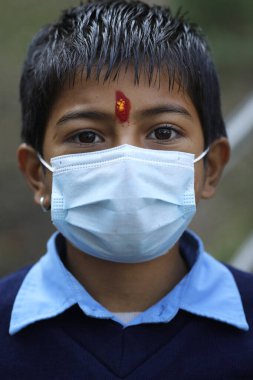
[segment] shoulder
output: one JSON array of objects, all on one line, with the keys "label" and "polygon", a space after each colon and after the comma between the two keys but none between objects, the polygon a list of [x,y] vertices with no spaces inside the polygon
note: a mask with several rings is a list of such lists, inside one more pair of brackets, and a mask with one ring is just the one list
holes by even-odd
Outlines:
[{"label": "shoulder", "polygon": [[0,314],[4,310],[9,307],[12,307],[14,301],[17,293],[25,277],[29,270],[30,270],[31,266],[27,266],[1,279],[0,280]]},{"label": "shoulder", "polygon": [[235,280],[240,292],[242,297],[246,299],[250,296],[250,301],[251,299],[253,303],[252,295],[253,289],[253,274],[251,273],[242,271],[231,266],[227,264],[225,265],[232,274]]},{"label": "shoulder", "polygon": [[253,328],[253,274],[251,273],[245,272],[237,269],[227,264],[226,265],[226,266],[233,276],[237,285],[242,301],[247,319],[248,321],[251,325]]},{"label": "shoulder", "polygon": [[23,268],[4,277],[0,279],[0,289],[3,289],[7,290],[11,284],[12,287],[15,284],[20,285],[26,275],[30,269],[31,269],[32,265],[30,265]]}]

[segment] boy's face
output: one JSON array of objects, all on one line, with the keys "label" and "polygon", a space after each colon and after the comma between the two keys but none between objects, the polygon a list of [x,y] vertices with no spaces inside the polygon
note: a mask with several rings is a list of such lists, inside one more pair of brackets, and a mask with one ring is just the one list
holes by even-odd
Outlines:
[{"label": "boy's face", "polygon": [[[43,148],[44,159],[49,162],[52,157],[63,155],[103,150],[124,144],[128,144],[144,148],[159,150],[173,150],[193,153],[197,157],[204,151],[204,139],[201,124],[196,110],[190,98],[175,84],[172,90],[168,90],[168,78],[165,74],[160,76],[160,84],[154,82],[150,86],[142,75],[139,85],[134,85],[133,73],[130,68],[126,73],[122,72],[117,81],[98,82],[94,79],[83,80],[76,78],[75,85],[71,87],[67,85],[62,89],[52,108],[46,127]],[[195,186],[196,204],[201,197],[208,198],[212,196],[221,173],[229,155],[229,150],[227,140],[223,138],[212,144],[204,168],[203,159],[195,164]],[[46,197],[50,205],[52,181],[52,172],[42,170],[41,166],[33,149],[22,145],[19,150],[19,161],[21,169],[25,174],[34,190],[35,202],[39,204],[40,196]]]},{"label": "boy's face", "polygon": [[[142,76],[139,85],[134,85],[132,73],[129,69],[125,75],[121,74],[119,80],[107,82],[92,80],[85,81],[77,80],[74,87],[66,86],[61,92],[54,105],[47,124],[43,148],[44,159],[49,162],[52,157],[61,155],[95,151],[111,148],[124,144],[129,144],[144,148],[159,150],[174,150],[193,153],[197,156],[202,153],[204,146],[203,132],[197,112],[188,96],[175,85],[171,91],[168,90],[168,79],[165,75],[161,77],[160,86],[154,83],[150,86]],[[200,196],[201,189],[203,184],[203,160],[195,165],[195,188],[197,201]],[[48,193],[51,193],[51,181],[49,177],[48,188]]]},{"label": "boy's face", "polygon": [[203,150],[204,146],[203,132],[197,112],[188,96],[175,85],[171,91],[168,90],[168,78],[162,76],[160,86],[156,84],[149,85],[142,76],[139,85],[134,85],[132,72],[128,70],[126,74],[122,74],[117,81],[98,82],[91,79],[87,81],[76,80],[74,87],[65,86],[54,104],[47,124],[43,147],[44,158],[49,161],[52,156],[94,151],[111,148],[123,144],[129,144],[144,148],[164,150],[174,150],[193,153],[198,156]]}]

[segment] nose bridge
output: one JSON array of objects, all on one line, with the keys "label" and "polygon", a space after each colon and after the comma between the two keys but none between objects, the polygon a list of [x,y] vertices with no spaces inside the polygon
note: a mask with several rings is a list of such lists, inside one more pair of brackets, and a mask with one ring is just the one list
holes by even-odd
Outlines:
[{"label": "nose bridge", "polygon": [[142,138],[141,133],[137,126],[134,122],[130,120],[130,121],[123,123],[117,123],[116,130],[113,143],[114,146],[118,146],[120,145],[127,144],[139,147],[143,146],[142,145]]}]

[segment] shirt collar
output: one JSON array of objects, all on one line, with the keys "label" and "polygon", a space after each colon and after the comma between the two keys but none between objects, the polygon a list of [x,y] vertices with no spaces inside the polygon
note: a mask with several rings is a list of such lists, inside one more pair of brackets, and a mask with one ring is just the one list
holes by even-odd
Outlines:
[{"label": "shirt collar", "polygon": [[[164,298],[148,309],[140,314],[128,324],[121,324],[125,327],[145,323],[154,323],[169,322],[177,313],[181,309],[200,316],[217,320],[231,325],[243,330],[249,329],[245,316],[240,295],[234,279],[230,271],[222,264],[204,252],[203,244],[196,234],[186,231],[180,241],[181,250],[190,268],[188,273]],[[111,319],[121,323],[117,317],[97,302],[72,275],[64,266],[57,252],[57,241],[62,237],[56,232],[50,239],[47,246],[47,253],[31,269],[26,276],[19,290],[15,300],[12,312],[9,331],[11,335],[31,324],[40,320],[51,318],[62,313],[73,305],[78,304],[85,314],[92,317]]]}]

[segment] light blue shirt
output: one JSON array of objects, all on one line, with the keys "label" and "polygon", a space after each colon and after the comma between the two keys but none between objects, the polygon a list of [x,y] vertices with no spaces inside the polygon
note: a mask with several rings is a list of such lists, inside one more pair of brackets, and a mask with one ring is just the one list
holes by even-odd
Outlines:
[{"label": "light blue shirt", "polygon": [[169,323],[180,309],[205,318],[210,318],[233,326],[243,330],[249,329],[244,312],[240,295],[234,279],[230,271],[222,264],[205,252],[202,242],[194,233],[186,230],[180,241],[181,251],[190,268],[188,273],[184,277],[169,293],[158,302],[137,316],[127,324],[123,322],[116,316],[96,301],[64,266],[57,251],[56,242],[58,233],[54,234],[48,242],[47,252],[30,270],[26,276],[16,296],[12,312],[9,331],[11,335],[35,322],[51,318],[62,313],[77,303],[86,315],[97,318],[111,319],[119,323],[124,327],[146,323]]}]

